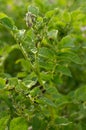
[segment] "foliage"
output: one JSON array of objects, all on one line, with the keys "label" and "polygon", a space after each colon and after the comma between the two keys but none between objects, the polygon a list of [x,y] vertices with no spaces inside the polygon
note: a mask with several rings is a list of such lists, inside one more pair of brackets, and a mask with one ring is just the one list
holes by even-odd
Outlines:
[{"label": "foliage", "polygon": [[86,128],[86,79],[86,72],[85,68],[86,64],[86,9],[86,2],[83,0],[72,0],[74,1],[66,0],[48,0],[40,1],[42,0],[27,1],[23,0],[18,2],[18,5],[16,0],[10,1],[1,0],[0,3],[2,3],[0,15],[0,29],[2,33],[0,33],[0,96],[0,130],[56,130],[85,130]]}]

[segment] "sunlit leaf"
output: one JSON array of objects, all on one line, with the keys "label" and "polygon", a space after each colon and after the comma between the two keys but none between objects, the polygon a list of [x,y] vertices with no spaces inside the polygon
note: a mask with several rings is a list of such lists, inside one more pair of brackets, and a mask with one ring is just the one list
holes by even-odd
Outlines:
[{"label": "sunlit leaf", "polygon": [[8,128],[8,126],[7,128],[8,124],[9,116],[5,116],[5,117],[0,118],[0,130],[4,130]]},{"label": "sunlit leaf", "polygon": [[18,129],[27,130],[28,129],[28,125],[25,119],[21,118],[22,117],[18,117],[16,118],[15,118],[11,121],[10,126],[10,130],[20,130]]},{"label": "sunlit leaf", "polygon": [[74,44],[75,42],[75,38],[73,38],[73,37],[69,35],[64,37],[63,38],[60,43],[59,47],[62,48],[71,48],[75,46]]}]

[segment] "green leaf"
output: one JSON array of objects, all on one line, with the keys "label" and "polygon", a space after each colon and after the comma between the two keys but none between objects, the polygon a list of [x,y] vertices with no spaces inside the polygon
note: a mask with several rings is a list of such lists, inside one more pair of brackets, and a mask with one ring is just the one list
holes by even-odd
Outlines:
[{"label": "green leaf", "polygon": [[7,28],[11,30],[15,30],[16,28],[12,19],[5,14],[4,13],[0,13],[0,23]]},{"label": "green leaf", "polygon": [[52,70],[55,64],[51,61],[47,61],[49,60],[45,61],[41,56],[38,62],[40,67],[45,69],[48,70]]},{"label": "green leaf", "polygon": [[73,122],[68,121],[68,119],[63,117],[59,117],[55,119],[55,121],[56,125],[60,125],[63,126],[71,124]]},{"label": "green leaf", "polygon": [[74,10],[71,14],[71,15],[73,22],[77,22],[76,21],[78,22],[78,20],[82,20],[83,19],[85,14],[80,10],[78,9],[76,10]]},{"label": "green leaf", "polygon": [[23,40],[24,36],[26,30],[22,29],[23,30],[17,30],[15,33],[15,38],[20,41]]},{"label": "green leaf", "polygon": [[50,81],[52,78],[52,74],[45,72],[42,71],[40,74],[41,78],[45,81]]},{"label": "green leaf", "polygon": [[31,5],[31,6],[28,7],[28,11],[37,16],[39,12],[39,8]]},{"label": "green leaf", "polygon": [[71,37],[73,36],[68,35],[64,37],[63,38],[60,43],[59,46],[59,48],[70,48],[76,46],[74,45],[75,39],[76,38]]},{"label": "green leaf", "polygon": [[[57,84],[62,84],[62,80],[58,74],[57,72],[55,75],[54,73],[53,80],[54,84],[59,85]],[[56,71],[57,71],[57,70],[56,69]]]},{"label": "green leaf", "polygon": [[34,118],[33,116],[32,125],[33,130],[37,130],[41,128],[41,123],[42,123],[40,119],[39,121],[39,118],[35,116]]},{"label": "green leaf", "polygon": [[23,78],[27,76],[27,73],[25,72],[18,72],[17,77],[19,78]]},{"label": "green leaf", "polygon": [[82,86],[76,90],[75,93],[75,99],[81,101],[86,101],[86,86]]},{"label": "green leaf", "polygon": [[30,50],[34,48],[35,46],[34,42],[35,38],[34,32],[32,28],[30,29],[26,32],[26,33],[24,37],[22,46],[27,50],[28,53],[29,48]]},{"label": "green leaf", "polygon": [[47,48],[47,47],[43,47],[39,49],[39,55],[46,58],[53,59],[55,55],[55,52],[52,50]]},{"label": "green leaf", "polygon": [[7,17],[7,15],[3,13],[0,13],[0,19],[4,19],[2,18]]},{"label": "green leaf", "polygon": [[82,64],[81,60],[77,54],[73,52],[66,52],[66,50],[65,50],[62,52],[58,53],[58,57],[59,55],[58,59],[61,60],[66,61],[66,59],[69,63],[71,61],[77,64]]},{"label": "green leaf", "polygon": [[44,15],[48,18],[51,18],[52,16],[53,14],[54,16],[55,10],[51,10],[49,11]]},{"label": "green leaf", "polygon": [[47,35],[49,39],[53,39],[56,40],[57,39],[58,31],[59,30],[53,30],[49,32],[48,33]]},{"label": "green leaf", "polygon": [[72,76],[70,71],[68,67],[66,66],[61,65],[57,65],[56,70],[55,68],[55,72],[59,72],[64,75],[72,77],[70,76]]},{"label": "green leaf", "polygon": [[69,12],[65,11],[64,12],[62,16],[62,19],[67,23],[69,23],[71,20],[71,16]]},{"label": "green leaf", "polygon": [[7,125],[9,118],[9,116],[4,116],[6,117],[2,117],[0,120],[0,130],[6,130],[8,123]]},{"label": "green leaf", "polygon": [[30,66],[30,62],[25,60],[26,59],[21,59],[21,61],[20,61],[23,68],[23,71],[29,72],[31,68]]},{"label": "green leaf", "polygon": [[39,86],[37,86],[31,90],[30,93],[31,96],[34,97],[40,94],[40,91]]},{"label": "green leaf", "polygon": [[10,130],[27,130],[28,129],[28,125],[25,119],[24,119],[20,117],[16,117],[18,118],[14,118],[10,123]]},{"label": "green leaf", "polygon": [[56,107],[55,103],[51,100],[45,97],[43,97],[39,99],[38,102],[44,104],[44,105],[48,105],[54,107]]},{"label": "green leaf", "polygon": [[[56,102],[57,106],[59,107],[70,103],[70,100],[69,102],[68,97],[61,94],[59,94],[57,99]],[[63,89],[62,87],[61,89]]]},{"label": "green leaf", "polygon": [[0,89],[4,88],[5,86],[5,80],[2,78],[0,78]]},{"label": "green leaf", "polygon": [[45,17],[50,18],[52,18],[53,15],[54,17],[54,15],[59,13],[59,8],[55,8],[55,9],[48,11],[45,15]]}]

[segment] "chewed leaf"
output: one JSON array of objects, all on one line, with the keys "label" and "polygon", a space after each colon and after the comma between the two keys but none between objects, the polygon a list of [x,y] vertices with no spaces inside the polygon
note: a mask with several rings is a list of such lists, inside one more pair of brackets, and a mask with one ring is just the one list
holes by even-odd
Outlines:
[{"label": "chewed leaf", "polygon": [[53,30],[49,32],[48,31],[48,35],[47,33],[49,39],[53,39],[56,40],[57,39],[58,31],[59,30]]},{"label": "chewed leaf", "polygon": [[39,8],[31,5],[31,6],[28,7],[28,11],[35,15],[38,15],[39,11]]}]

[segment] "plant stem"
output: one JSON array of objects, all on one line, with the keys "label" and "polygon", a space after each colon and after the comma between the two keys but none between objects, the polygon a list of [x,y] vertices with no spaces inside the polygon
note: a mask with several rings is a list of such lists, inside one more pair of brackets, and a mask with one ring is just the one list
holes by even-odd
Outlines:
[{"label": "plant stem", "polygon": [[[28,55],[23,47],[21,43],[18,43],[20,49],[23,54],[25,59],[28,61],[29,61],[31,69],[32,69],[32,72],[33,70],[36,75],[38,79],[38,81],[40,84],[40,85],[44,87],[44,85],[41,79],[40,74],[38,63],[36,60],[36,67],[35,69],[31,62],[29,57],[28,56]],[[36,54],[36,56],[37,56],[37,55]]]}]

